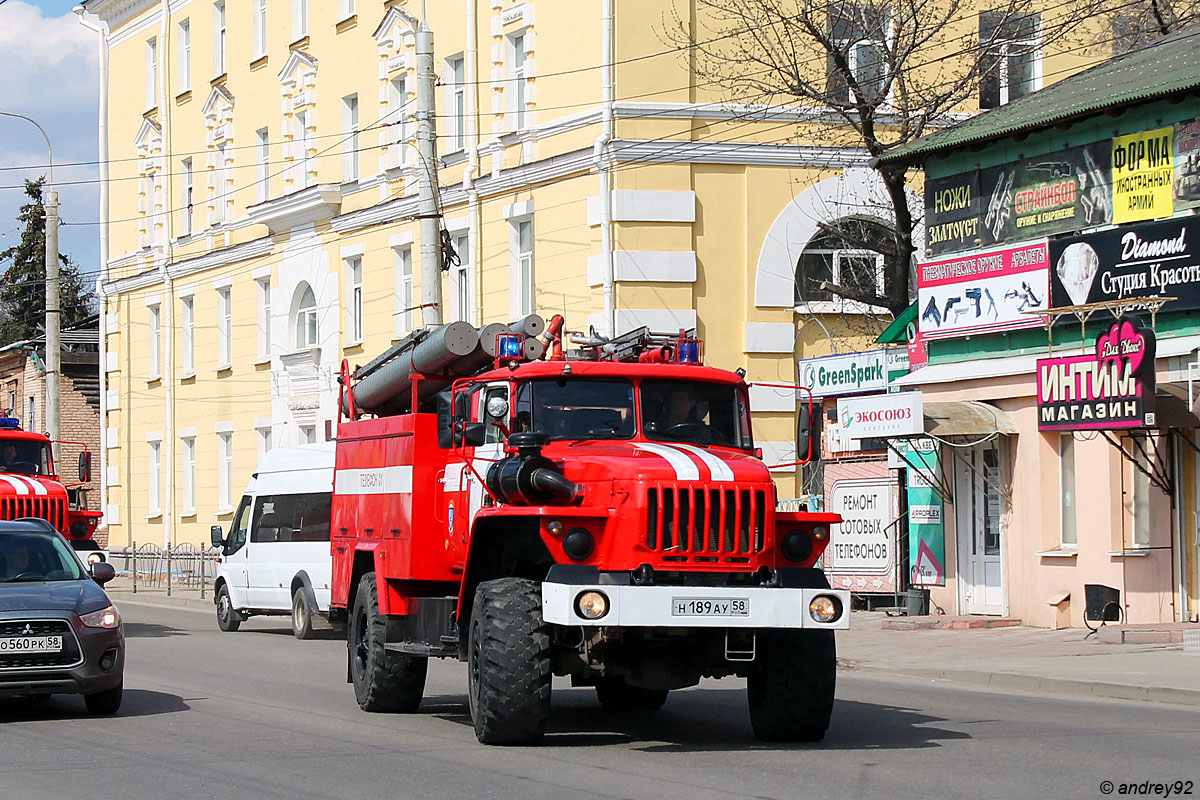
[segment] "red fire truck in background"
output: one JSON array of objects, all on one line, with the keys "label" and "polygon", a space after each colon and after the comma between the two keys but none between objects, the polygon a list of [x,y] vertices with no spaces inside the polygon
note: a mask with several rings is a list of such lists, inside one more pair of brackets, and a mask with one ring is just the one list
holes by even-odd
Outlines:
[{"label": "red fire truck in background", "polygon": [[45,435],[21,430],[19,419],[0,416],[0,519],[9,520],[31,517],[45,519],[57,530],[90,562],[106,560],[105,552],[92,540],[103,513],[87,509],[86,492],[81,486],[90,480],[90,453],[81,442],[58,442],[80,447],[78,484],[65,484],[58,475],[52,454],[51,441]]},{"label": "red fire truck in background", "polygon": [[837,514],[777,512],[775,486],[752,440],[747,385],[741,374],[701,365],[701,343],[690,335],[660,336],[643,329],[610,341],[592,336],[567,356],[562,349],[562,319],[529,318],[511,326],[474,327],[462,321],[415,333],[354,373],[343,363],[332,516],[332,614],[347,624],[349,681],[365,711],[412,712],[421,702],[429,657],[456,658],[467,662],[469,709],[480,742],[499,744],[534,742],[545,732],[553,675],[569,676],[574,686],[594,686],[605,709],[650,710],[661,707],[670,691],[695,685],[704,677],[745,676],[752,727],[760,739],[809,741],[823,738],[832,710],[836,667],[834,629],[849,627],[849,594],[832,589],[817,564]]}]

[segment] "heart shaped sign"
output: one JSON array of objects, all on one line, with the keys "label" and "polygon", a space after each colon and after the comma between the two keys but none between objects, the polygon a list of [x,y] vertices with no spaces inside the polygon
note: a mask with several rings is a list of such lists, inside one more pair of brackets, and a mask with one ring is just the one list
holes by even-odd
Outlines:
[{"label": "heart shaped sign", "polygon": [[1107,332],[1097,337],[1096,344],[1096,358],[1102,364],[1112,361],[1129,364],[1129,373],[1135,375],[1141,374],[1143,367],[1153,369],[1154,350],[1153,335],[1129,318],[1122,318],[1111,325]]}]

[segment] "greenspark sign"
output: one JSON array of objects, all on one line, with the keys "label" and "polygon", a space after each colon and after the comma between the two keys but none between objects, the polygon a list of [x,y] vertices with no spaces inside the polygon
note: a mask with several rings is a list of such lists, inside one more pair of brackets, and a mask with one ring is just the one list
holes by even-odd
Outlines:
[{"label": "greenspark sign", "polygon": [[798,361],[798,383],[809,389],[814,397],[825,397],[886,391],[888,380],[887,357],[885,348],[870,351],[826,356]]}]

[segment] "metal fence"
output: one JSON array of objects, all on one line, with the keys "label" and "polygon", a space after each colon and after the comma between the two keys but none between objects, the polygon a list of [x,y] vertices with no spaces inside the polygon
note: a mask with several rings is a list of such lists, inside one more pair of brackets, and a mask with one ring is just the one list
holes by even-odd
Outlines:
[{"label": "metal fence", "polygon": [[220,553],[219,549],[186,543],[166,548],[152,544],[136,545],[111,548],[108,556],[119,577],[130,578],[134,593],[140,588],[160,590],[164,588],[169,596],[176,589],[199,589],[203,599],[209,585],[216,575],[216,560]]}]

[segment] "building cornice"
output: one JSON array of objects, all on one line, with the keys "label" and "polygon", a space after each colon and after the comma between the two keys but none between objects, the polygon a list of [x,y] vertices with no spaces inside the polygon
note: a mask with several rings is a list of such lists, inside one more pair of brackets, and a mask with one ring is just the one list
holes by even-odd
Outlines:
[{"label": "building cornice", "polygon": [[336,215],[340,207],[342,194],[340,184],[318,184],[284,196],[248,207],[246,216],[249,224],[265,224],[272,233],[289,230],[297,226],[328,218]]},{"label": "building cornice", "polygon": [[838,168],[867,166],[869,155],[864,149],[853,148],[732,142],[675,140],[640,140],[618,139],[612,142],[613,159],[618,162],[691,163],[752,165],[757,166]]}]

